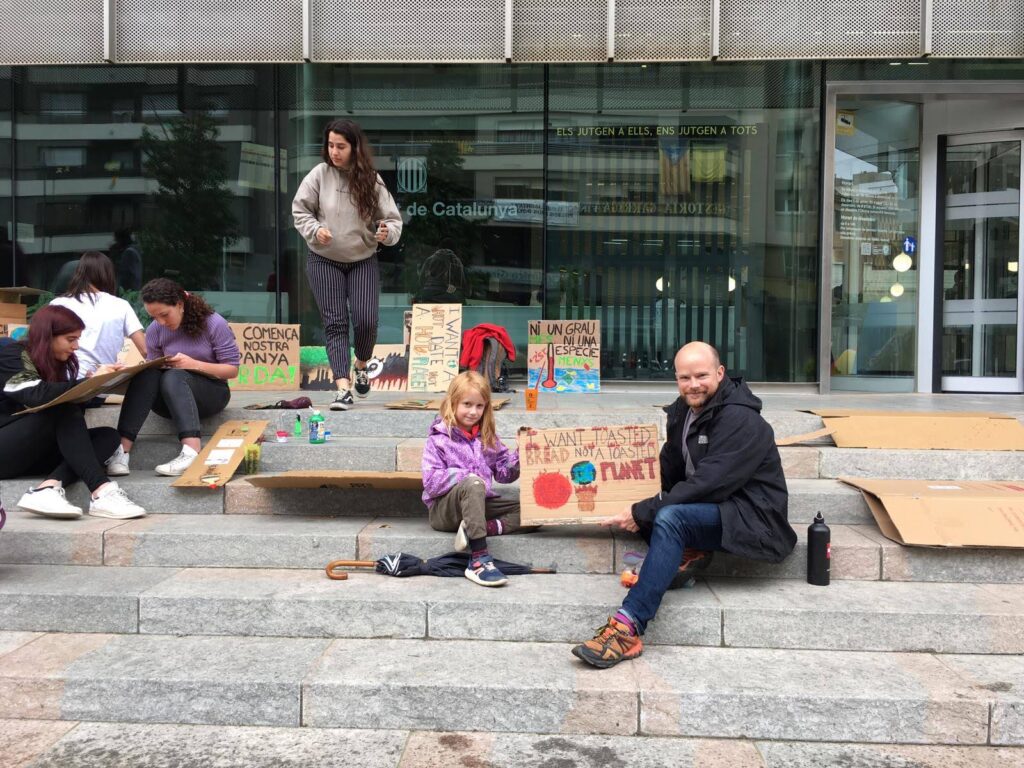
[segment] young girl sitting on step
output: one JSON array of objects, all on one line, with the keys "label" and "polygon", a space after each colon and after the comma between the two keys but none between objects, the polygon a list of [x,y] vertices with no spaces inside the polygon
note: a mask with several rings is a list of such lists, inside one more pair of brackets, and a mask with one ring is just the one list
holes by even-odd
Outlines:
[{"label": "young girl sitting on step", "polygon": [[459,551],[471,550],[471,558],[464,576],[481,586],[496,587],[506,584],[508,579],[495,565],[487,547],[487,536],[507,534],[520,529],[520,507],[518,498],[499,496],[492,488],[493,482],[510,483],[517,479],[520,473],[518,450],[509,450],[496,435],[490,388],[486,379],[474,370],[459,375],[451,382],[437,417],[431,426],[422,459],[423,499],[428,508],[430,526],[437,531],[456,532],[455,549]]}]

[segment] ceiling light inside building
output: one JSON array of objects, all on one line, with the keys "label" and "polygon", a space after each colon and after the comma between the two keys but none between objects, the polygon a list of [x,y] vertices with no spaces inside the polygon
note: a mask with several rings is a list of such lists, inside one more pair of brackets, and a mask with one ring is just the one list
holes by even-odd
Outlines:
[{"label": "ceiling light inside building", "polygon": [[733,292],[736,287],[736,281],[734,277],[730,275],[728,278],[728,291]]},{"label": "ceiling light inside building", "polygon": [[890,287],[889,291],[890,295],[894,298],[898,298],[903,295],[904,291],[904,287],[899,283],[895,283]]},{"label": "ceiling light inside building", "polygon": [[908,271],[913,265],[912,259],[907,253],[901,253],[893,259],[892,265],[894,270],[901,273]]},{"label": "ceiling light inside building", "polygon": [[1018,273],[1019,265],[1018,261],[1011,261],[1007,263],[1007,268],[1009,272],[1014,274]]}]

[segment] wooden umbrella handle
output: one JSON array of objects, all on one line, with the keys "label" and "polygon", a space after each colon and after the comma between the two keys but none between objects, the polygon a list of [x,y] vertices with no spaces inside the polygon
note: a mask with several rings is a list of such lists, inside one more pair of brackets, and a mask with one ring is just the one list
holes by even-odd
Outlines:
[{"label": "wooden umbrella handle", "polygon": [[335,571],[336,568],[354,567],[357,568],[372,568],[376,566],[376,561],[347,560],[337,560],[329,562],[325,568],[328,578],[335,580],[348,580],[348,574],[343,571]]}]

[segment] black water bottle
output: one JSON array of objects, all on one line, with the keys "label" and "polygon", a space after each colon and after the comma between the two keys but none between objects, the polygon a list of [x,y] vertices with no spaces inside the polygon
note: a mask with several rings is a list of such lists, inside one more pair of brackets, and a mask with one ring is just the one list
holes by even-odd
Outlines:
[{"label": "black water bottle", "polygon": [[827,586],[830,582],[830,561],[831,557],[830,530],[824,521],[822,514],[818,512],[812,524],[808,527],[807,544],[808,548],[807,559],[807,580],[810,585]]}]

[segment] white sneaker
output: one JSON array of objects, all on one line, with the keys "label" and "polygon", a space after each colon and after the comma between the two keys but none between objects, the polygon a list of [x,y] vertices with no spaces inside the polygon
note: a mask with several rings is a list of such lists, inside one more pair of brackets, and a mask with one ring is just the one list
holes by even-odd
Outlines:
[{"label": "white sneaker", "polygon": [[145,509],[130,500],[124,490],[120,488],[116,482],[112,481],[103,486],[97,497],[91,500],[89,514],[93,516],[117,519],[128,519],[142,517],[146,515]]},{"label": "white sneaker", "polygon": [[109,477],[115,477],[130,475],[130,469],[129,464],[130,458],[130,454],[124,452],[123,448],[120,444],[114,453],[106,462],[106,472]]},{"label": "white sneaker", "polygon": [[64,487],[48,486],[40,489],[31,489],[22,496],[17,505],[20,509],[47,517],[66,519],[76,519],[82,517],[84,511],[66,500]]},{"label": "white sneaker", "polygon": [[198,454],[198,453],[189,447],[183,445],[181,451],[177,457],[168,462],[155,467],[156,473],[163,476],[174,477],[182,475],[189,467]]},{"label": "white sneaker", "polygon": [[458,552],[463,552],[469,550],[469,541],[466,532],[466,528],[465,521],[461,521],[454,540],[454,549]]}]

